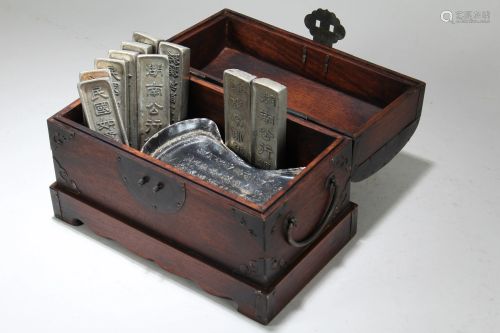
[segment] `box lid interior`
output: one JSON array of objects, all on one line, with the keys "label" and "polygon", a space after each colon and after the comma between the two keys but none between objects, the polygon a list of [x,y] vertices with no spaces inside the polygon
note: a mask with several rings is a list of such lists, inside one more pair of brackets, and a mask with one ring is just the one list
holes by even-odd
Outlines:
[{"label": "box lid interior", "polygon": [[[418,85],[419,81],[343,53],[231,11],[225,10],[168,40],[191,48],[191,61],[192,73],[221,86],[224,69],[237,68],[257,76],[270,78],[288,87],[288,108],[290,113],[297,115],[353,138],[360,135],[370,120],[409,89]],[[306,55],[304,63],[304,50],[306,46]]]}]

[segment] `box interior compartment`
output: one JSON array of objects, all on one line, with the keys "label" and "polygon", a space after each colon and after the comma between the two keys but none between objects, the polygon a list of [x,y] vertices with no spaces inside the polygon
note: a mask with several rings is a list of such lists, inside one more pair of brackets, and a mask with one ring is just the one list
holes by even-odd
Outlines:
[{"label": "box interior compartment", "polygon": [[[287,117],[287,124],[286,147],[286,159],[283,168],[289,168],[306,167],[310,164],[340,137],[334,133],[323,130],[314,125],[301,122],[299,118],[293,117]],[[208,84],[194,78],[190,83],[190,90],[188,106],[188,119],[199,118],[207,118],[213,120],[217,125],[221,135],[224,141],[224,116],[223,93],[222,88]],[[79,105],[65,113],[63,117],[84,126],[82,105]]]},{"label": "box interior compartment", "polygon": [[[303,115],[312,121],[352,137],[371,119],[411,87],[417,83],[409,78],[391,73],[382,69],[367,68],[362,60],[335,53],[330,55],[331,49],[312,43],[306,45],[306,41],[280,29],[265,25],[256,25],[254,20],[226,10],[202,22],[198,25],[170,39],[169,41],[191,48],[191,66],[194,73],[221,87],[224,70],[234,68],[243,70],[259,77],[267,77],[288,87],[288,109]],[[328,71],[324,71],[327,52],[329,54]],[[304,46],[307,46],[306,59],[303,64]]]}]

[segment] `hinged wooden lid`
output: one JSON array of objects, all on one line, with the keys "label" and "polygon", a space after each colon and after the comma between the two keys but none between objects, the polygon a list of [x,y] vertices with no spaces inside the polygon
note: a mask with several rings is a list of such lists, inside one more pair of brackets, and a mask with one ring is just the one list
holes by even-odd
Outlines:
[{"label": "hinged wooden lid", "polygon": [[[353,158],[353,181],[359,181],[371,175],[390,161],[398,153],[385,145],[390,141],[395,139],[399,143],[389,146],[401,149],[404,145],[397,135],[406,129],[405,139],[410,137],[408,128],[415,130],[417,125],[409,126],[419,120],[425,87],[425,83],[360,59],[237,13],[226,9],[173,37],[169,41],[191,48],[191,73],[221,87],[223,71],[230,68],[237,68],[257,76],[269,78],[287,86],[289,115],[305,119],[354,139]],[[371,160],[373,154],[378,154],[379,158]],[[364,164],[362,172],[357,169]]]}]

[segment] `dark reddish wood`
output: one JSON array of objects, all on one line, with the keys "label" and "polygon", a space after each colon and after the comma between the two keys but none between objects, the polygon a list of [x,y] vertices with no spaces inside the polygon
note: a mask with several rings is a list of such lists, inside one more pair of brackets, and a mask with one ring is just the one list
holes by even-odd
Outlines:
[{"label": "dark reddish wood", "polygon": [[55,194],[59,200],[62,212],[61,220],[72,225],[77,225],[83,223],[99,236],[113,239],[140,257],[153,260],[162,268],[169,272],[189,279],[200,285],[204,290],[213,295],[233,299],[238,305],[238,311],[244,315],[266,326],[286,305],[342,248],[350,239],[356,225],[355,221],[357,209],[356,204],[350,204],[349,208],[342,216],[338,218],[336,224],[331,226],[290,266],[285,274],[269,288],[263,288],[244,279],[214,262],[199,256],[153,234],[130,225],[129,221],[121,219],[113,213],[92,205],[83,199],[59,187],[55,183],[50,186],[51,193]]},{"label": "dark reddish wood", "polygon": [[[339,184],[339,191],[344,191],[345,195],[339,203],[339,215],[349,204],[350,168],[337,166],[331,161],[340,158],[351,161],[352,149],[351,140],[322,127],[293,116],[288,116],[287,167],[305,166],[306,168],[266,204],[260,207],[245,200],[140,152],[96,133],[81,124],[81,107],[76,103],[71,110],[67,108],[48,121],[50,131],[70,131],[76,135],[53,153],[57,165],[64,169],[71,184],[75,183],[82,196],[93,205],[113,212],[135,227],[177,244],[228,268],[235,269],[261,259],[269,260],[273,258],[290,263],[306,248],[294,248],[285,241],[283,224],[285,216],[292,210],[301,222],[293,234],[298,239],[306,237],[319,223],[328,202],[329,195],[325,188],[326,179],[333,172]],[[176,212],[168,214],[158,212],[140,202],[130,193],[122,182],[117,165],[117,153],[123,154],[148,169],[185,183],[186,197],[184,205]],[[223,102],[221,90],[209,83],[193,78],[191,84],[189,116],[213,119],[222,127]],[[263,236],[268,240],[269,246],[264,248],[255,241],[246,228],[242,228],[233,212],[233,208],[244,212],[260,221]],[[245,277],[269,286],[278,275],[276,271],[261,271],[256,275],[252,274]],[[72,190],[65,178],[57,178],[59,186]]]},{"label": "dark reddish wood", "polygon": [[[235,12],[226,9],[216,14],[202,24],[193,27],[173,37],[169,41],[190,47],[193,61],[193,69],[202,80],[210,81],[213,86],[222,86],[222,73],[227,68],[239,68],[260,77],[267,77],[286,85],[288,89],[288,104],[291,110],[303,115],[310,121],[340,133],[353,139],[353,170],[366,161],[389,141],[420,116],[425,84],[420,81],[306,39]],[[211,45],[220,53],[212,52],[207,58],[204,50]],[[307,57],[304,65],[302,60],[304,46],[307,46]],[[329,56],[328,72],[323,71],[327,54]],[[213,35],[214,29],[210,24],[217,25],[217,35]],[[387,151],[388,156],[398,152]]]}]

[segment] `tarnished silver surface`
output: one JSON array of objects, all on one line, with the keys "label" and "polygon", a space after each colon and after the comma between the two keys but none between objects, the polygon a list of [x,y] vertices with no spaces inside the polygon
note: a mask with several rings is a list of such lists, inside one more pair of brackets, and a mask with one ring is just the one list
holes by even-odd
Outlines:
[{"label": "tarnished silver surface", "polygon": [[126,50],[133,51],[137,52],[141,54],[153,54],[153,47],[152,45],[138,42],[134,42],[126,41],[121,43],[121,48],[122,50]]},{"label": "tarnished silver surface", "polygon": [[252,132],[251,95],[251,81],[257,78],[255,76],[237,69],[229,69],[224,71],[223,77],[224,97],[225,135],[225,144],[240,157],[248,163],[252,163]]},{"label": "tarnished silver surface", "polygon": [[181,45],[165,42],[159,42],[159,54],[167,55],[169,59],[170,96],[170,123],[172,124],[187,118],[189,86],[190,68],[190,49]]},{"label": "tarnished silver surface", "polygon": [[170,93],[168,69],[169,61],[167,56],[163,55],[155,55],[146,54],[138,56],[137,69],[137,84],[138,106],[138,139],[140,148],[153,135],[161,129],[170,125],[169,101]]},{"label": "tarnished silver surface", "polygon": [[127,131],[127,137],[129,137],[128,128],[129,130],[129,96],[128,73],[128,66],[126,61],[117,59],[96,58],[93,66],[97,69],[109,70],[114,95],[118,105],[125,130]]},{"label": "tarnished silver surface", "polygon": [[128,122],[129,128],[127,129],[131,147],[137,149],[141,148],[139,146],[137,134],[137,120],[138,122],[137,114],[138,116],[137,107],[137,92],[136,81],[137,75],[136,71],[137,57],[140,54],[137,52],[125,50],[109,50],[108,57],[112,59],[117,59],[126,61],[128,66],[129,105],[129,118]]},{"label": "tarnished silver surface", "polygon": [[109,78],[111,77],[111,73],[109,69],[99,69],[95,70],[85,71],[79,73],[79,81],[81,82],[105,77]]},{"label": "tarnished silver surface", "polygon": [[287,95],[287,89],[285,86],[266,78],[260,78],[252,81],[252,114],[254,118],[254,141],[252,145],[252,160],[251,164],[261,169],[271,170],[275,170],[280,168],[284,161],[286,138]]},{"label": "tarnished silver surface", "polygon": [[305,168],[300,168],[270,171],[255,168],[246,163],[227,147],[223,143],[215,123],[208,119],[191,119],[176,123],[154,135],[143,147],[142,152],[147,154],[229,192],[237,195],[253,203],[262,206],[291,180]]},{"label": "tarnished silver surface", "polygon": [[85,117],[89,128],[110,138],[128,145],[127,137],[116,101],[113,92],[110,78],[97,78],[99,79],[90,80],[78,83],[78,89],[80,96]]},{"label": "tarnished silver surface", "polygon": [[133,32],[133,38],[132,36],[133,41],[151,45],[153,46],[153,54],[160,53],[158,52],[159,48],[159,44],[161,40],[150,35],[146,33],[140,32]]}]

